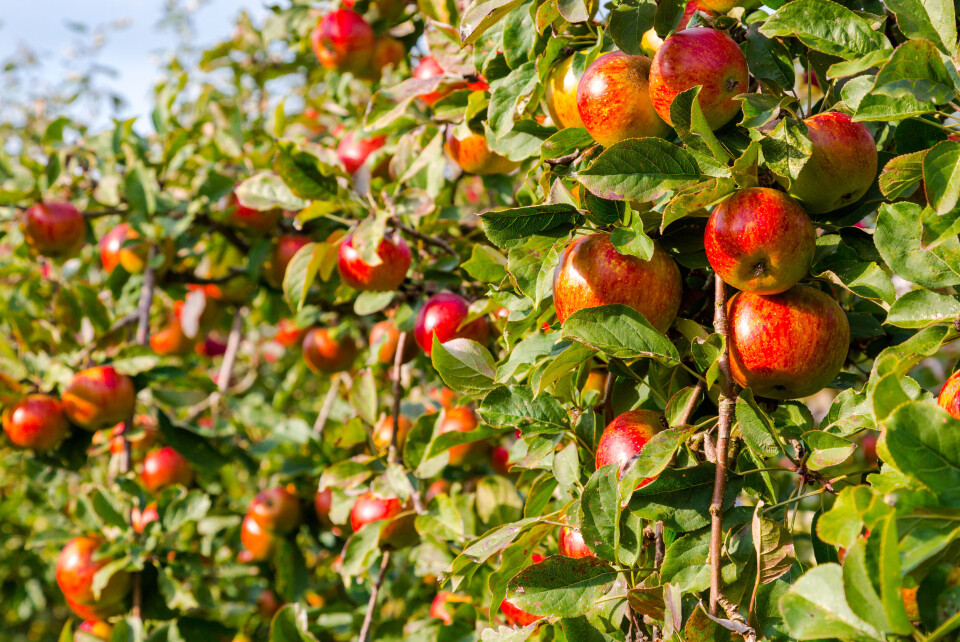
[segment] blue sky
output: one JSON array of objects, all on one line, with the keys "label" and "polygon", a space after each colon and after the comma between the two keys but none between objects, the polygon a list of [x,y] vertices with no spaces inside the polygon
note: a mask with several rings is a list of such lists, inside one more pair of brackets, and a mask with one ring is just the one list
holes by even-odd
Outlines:
[{"label": "blue sky", "polygon": [[[69,22],[81,23],[93,28],[119,20],[129,20],[129,27],[108,33],[107,43],[96,58],[100,63],[116,70],[119,74],[116,78],[100,80],[125,98],[128,104],[121,116],[149,117],[151,88],[166,53],[175,47],[178,38],[172,30],[157,31],[157,25],[163,16],[166,0],[40,0],[2,0],[0,15],[0,62],[10,59],[22,45],[34,50],[43,62],[40,79],[54,86],[71,71],[64,61],[70,48],[89,40],[89,36],[80,36],[68,27]],[[193,21],[195,32],[194,46],[202,48],[230,36],[236,16],[245,9],[258,22],[265,16],[267,0],[179,0],[181,6],[197,6]]]}]

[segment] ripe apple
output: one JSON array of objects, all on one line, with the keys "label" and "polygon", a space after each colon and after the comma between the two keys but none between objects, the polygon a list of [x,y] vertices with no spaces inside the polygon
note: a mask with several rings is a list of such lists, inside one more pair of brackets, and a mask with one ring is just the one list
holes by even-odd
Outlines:
[{"label": "ripe apple", "polygon": [[345,333],[335,336],[327,329],[319,328],[314,328],[307,333],[302,344],[303,357],[308,367],[315,373],[332,373],[347,370],[353,363],[357,354],[357,347],[352,337]]},{"label": "ripe apple", "polygon": [[305,330],[297,326],[295,321],[288,319],[282,319],[277,325],[277,330],[274,339],[283,346],[287,348],[299,347],[305,334]]},{"label": "ripe apple", "polygon": [[466,173],[480,175],[506,174],[517,168],[520,164],[509,160],[490,150],[483,134],[472,133],[464,139],[457,139],[453,132],[453,128],[448,128],[446,137],[445,150],[454,162]]},{"label": "ripe apple", "polygon": [[[100,239],[100,255],[103,268],[108,274],[113,272],[117,265],[122,265],[125,270],[131,274],[141,273],[145,270],[149,256],[149,244],[143,241],[139,242],[132,242],[139,238],[139,234],[126,223],[122,223],[113,228]],[[175,247],[172,239],[165,237],[159,247],[164,256],[164,262],[159,271],[164,273],[174,261]]]},{"label": "ripe apple", "polygon": [[151,347],[156,354],[161,356],[172,355],[185,355],[194,351],[198,343],[198,338],[191,339],[185,335],[179,320],[174,314],[168,318],[166,325],[151,336],[149,341]]},{"label": "ripe apple", "polygon": [[89,619],[82,622],[77,629],[78,633],[83,633],[87,637],[76,636],[74,642],[88,642],[92,639],[98,639],[104,642],[108,642],[112,636],[113,626],[106,622],[96,619]]},{"label": "ripe apple", "polygon": [[[376,349],[377,361],[382,364],[392,365],[395,359],[400,333],[396,326],[389,319],[375,323],[370,332],[369,344],[372,349]],[[413,336],[408,336],[404,342],[404,347],[402,359],[402,363],[407,363],[418,355],[419,349]]]},{"label": "ripe apple", "polygon": [[704,237],[706,254],[711,266],[724,282],[740,290],[764,295],[780,293],[790,288],[808,273],[816,247],[816,234],[808,216],[799,204],[782,191],[758,187],[739,190],[715,207],[708,220]]},{"label": "ripe apple", "polygon": [[728,302],[730,366],[733,379],[742,387],[750,387],[757,396],[779,399],[795,399],[808,396],[827,386],[842,368],[849,348],[850,331],[847,319],[842,309],[831,297],[818,290],[804,286],[796,286],[780,294],[764,296],[739,291]]},{"label": "ripe apple", "polygon": [[26,242],[36,254],[52,257],[69,257],[76,253],[83,245],[86,232],[86,227],[83,214],[71,203],[51,202],[53,203],[37,203],[25,210],[21,219],[21,226]]},{"label": "ripe apple", "polygon": [[589,392],[595,392],[598,396],[598,398],[602,398],[606,385],[608,374],[607,370],[597,369],[590,372],[584,385],[582,390],[582,394],[585,395]]},{"label": "ripe apple", "polygon": [[142,510],[138,507],[134,507],[131,512],[131,524],[135,533],[143,533],[147,525],[152,522],[159,521],[159,516],[157,508],[157,504],[155,501],[147,504]]},{"label": "ripe apple", "polygon": [[942,388],[938,396],[938,404],[956,419],[960,419],[960,369],[947,379]]},{"label": "ripe apple", "polygon": [[[607,465],[616,464],[621,476],[625,464],[635,455],[640,452],[649,441],[662,428],[662,420],[660,414],[651,410],[637,409],[620,414],[605,428],[597,445],[595,464],[597,468]],[[647,478],[640,482],[637,488],[653,482],[655,478]]]},{"label": "ripe apple", "polygon": [[97,551],[104,541],[96,537],[77,537],[67,543],[59,555],[56,566],[56,582],[67,599],[81,605],[99,606],[116,604],[125,598],[130,588],[130,575],[124,571],[115,572],[100,592],[99,600],[95,595],[93,588],[94,577],[98,571],[109,563],[110,559],[95,559]]},{"label": "ripe apple", "polygon": [[[390,448],[393,434],[393,420],[391,415],[384,415],[377,424],[373,432],[373,442],[378,451],[385,452]],[[402,449],[407,436],[412,428],[412,422],[406,417],[402,415],[398,418],[398,424],[399,428],[397,442],[398,448]]]},{"label": "ripe apple", "polygon": [[86,620],[102,620],[118,614],[126,609],[123,599],[115,603],[105,604],[100,603],[96,604],[82,604],[66,598],[66,604],[73,612],[77,617]]},{"label": "ripe apple", "polygon": [[[413,72],[413,77],[422,80],[433,78],[441,75],[445,72],[433,56],[425,56],[419,63]],[[441,99],[456,90],[460,86],[452,86],[445,89],[438,89],[434,91],[419,95],[418,99],[423,102],[426,106],[431,107]]]},{"label": "ripe apple", "polygon": [[744,7],[749,8],[758,4],[753,0],[698,0],[702,7],[718,14],[725,14],[737,7]]},{"label": "ripe apple", "polygon": [[360,168],[371,154],[384,146],[386,140],[383,136],[361,140],[354,132],[349,132],[341,139],[336,149],[337,155],[347,172],[353,174]]},{"label": "ripe apple", "polygon": [[283,605],[276,593],[269,589],[264,589],[257,598],[257,609],[260,616],[266,620],[270,620]]},{"label": "ripe apple", "polygon": [[250,561],[265,561],[271,557],[275,548],[276,542],[276,535],[262,528],[251,515],[247,514],[244,518],[241,527],[241,543]]},{"label": "ripe apple", "polygon": [[147,454],[144,460],[141,478],[143,485],[151,492],[156,492],[168,486],[175,484],[180,484],[184,486],[190,486],[194,478],[194,471],[189,461],[173,448],[169,446],[165,446]]},{"label": "ripe apple", "polygon": [[[442,417],[437,428],[438,435],[456,431],[467,433],[476,429],[479,422],[476,413],[470,408],[461,406],[444,409]],[[484,459],[489,445],[483,441],[475,441],[458,445],[448,450],[449,456],[449,464],[453,466],[460,466],[466,464],[478,463]]]},{"label": "ripe apple", "polygon": [[376,265],[371,265],[363,260],[353,243],[353,234],[350,233],[340,241],[338,253],[338,271],[343,282],[354,289],[365,291],[394,291],[404,280],[411,264],[411,253],[407,244],[398,234],[388,235],[381,239],[376,251],[381,262]]},{"label": "ripe apple", "polygon": [[[680,31],[686,29],[694,14],[699,11],[711,17],[716,17],[717,13],[713,10],[706,7],[704,3],[699,0],[688,0],[683,13],[675,31]],[[647,55],[653,57],[659,48],[663,43],[663,39],[656,33],[655,29],[651,28],[643,34],[640,45],[643,52]]]},{"label": "ripe apple", "polygon": [[132,380],[125,375],[119,373],[111,366],[98,366],[76,373],[61,397],[64,411],[71,422],[79,427],[92,431],[116,424],[127,419],[133,414],[136,394]]},{"label": "ripe apple", "polygon": [[454,338],[464,338],[473,340],[481,344],[486,344],[489,339],[489,325],[486,317],[480,317],[463,325],[469,314],[469,303],[463,298],[453,293],[441,292],[430,297],[419,310],[414,327],[414,336],[417,343],[428,356],[431,354],[434,334],[442,344]]},{"label": "ripe apple", "polygon": [[610,304],[625,304],[637,310],[660,332],[666,332],[673,322],[678,312],[682,294],[682,279],[677,265],[667,253],[657,246],[650,261],[644,261],[637,257],[619,253],[606,232],[579,237],[567,247],[555,272],[553,287],[554,302],[558,318],[562,323],[572,314],[581,309]]},{"label": "ripe apple", "polygon": [[[449,388],[443,387],[430,389],[427,394],[429,398],[433,401],[437,402],[442,409],[448,409],[455,406],[457,402],[457,394]],[[433,412],[436,410],[431,404],[427,404],[427,408],[428,412]]]},{"label": "ripe apple", "polygon": [[278,208],[262,211],[242,205],[235,190],[227,200],[224,215],[224,219],[227,224],[256,235],[270,234],[276,230],[283,215],[282,211]]},{"label": "ripe apple", "polygon": [[402,42],[388,35],[381,35],[376,39],[376,43],[374,47],[372,59],[372,69],[378,74],[382,72],[389,64],[396,68],[406,56],[406,49]]},{"label": "ripe apple", "polygon": [[579,82],[577,92],[577,109],[583,125],[596,141],[606,148],[625,139],[648,137],[666,137],[670,132],[670,128],[657,114],[651,102],[648,87],[651,64],[649,57],[630,55],[618,51],[607,53],[596,59],[585,71]]},{"label": "ripe apple", "polygon": [[302,248],[311,242],[310,237],[298,234],[282,234],[274,240],[269,260],[264,265],[265,277],[270,284],[277,288],[281,288],[282,286],[287,267],[295,254]]},{"label": "ripe apple", "polygon": [[865,194],[876,177],[878,164],[878,152],[872,135],[863,123],[853,121],[849,115],[835,112],[823,112],[804,120],[812,146],[811,156],[789,188],[790,195],[800,201],[809,213],[816,214],[830,212],[855,202]]},{"label": "ripe apple", "polygon": [[573,55],[563,60],[552,69],[548,75],[544,98],[547,110],[556,127],[560,129],[571,127],[583,127],[577,104],[577,92],[579,80],[574,73],[572,65],[573,61]]},{"label": "ripe apple", "polygon": [[558,548],[560,555],[571,558],[596,557],[585,543],[582,533],[578,528],[567,526],[562,526],[560,530],[558,538]]},{"label": "ripe apple", "polygon": [[285,488],[278,486],[260,492],[251,503],[248,510],[248,515],[260,526],[267,531],[286,534],[294,530],[301,523],[301,511],[299,499]]},{"label": "ripe apple", "polygon": [[68,422],[61,402],[54,397],[42,394],[31,394],[3,410],[2,421],[3,430],[12,443],[22,448],[29,448],[39,452],[44,452],[52,449],[58,445],[67,432]]},{"label": "ripe apple", "polygon": [[330,514],[332,507],[333,494],[331,488],[326,488],[325,490],[317,492],[314,499],[315,512],[320,522],[326,525],[331,525]]},{"label": "ripe apple", "polygon": [[503,475],[508,475],[512,466],[509,462],[510,452],[506,447],[500,446],[495,446],[491,452],[490,457],[490,465],[492,470],[498,474]]},{"label": "ripe apple", "polygon": [[314,53],[323,67],[332,70],[341,71],[362,72],[369,67],[373,56],[375,42],[374,31],[361,15],[349,9],[338,9],[323,16],[313,30],[311,40]]},{"label": "ripe apple", "polygon": [[708,125],[713,129],[718,129],[740,112],[741,103],[733,98],[748,91],[748,69],[745,56],[735,41],[722,31],[704,27],[696,27],[678,32],[667,38],[657,52],[650,70],[649,93],[651,102],[659,115],[665,122],[671,123],[670,107],[675,97],[680,93],[697,86],[703,86],[697,99]]},{"label": "ripe apple", "polygon": [[444,625],[449,625],[453,623],[453,618],[447,607],[448,604],[465,603],[469,603],[473,600],[468,596],[464,596],[446,591],[439,591],[431,604],[429,613],[431,617],[444,621]]},{"label": "ripe apple", "polygon": [[370,491],[357,498],[351,510],[350,517],[351,525],[355,533],[367,525],[382,520],[391,519],[404,511],[401,500],[396,497],[384,497]]}]

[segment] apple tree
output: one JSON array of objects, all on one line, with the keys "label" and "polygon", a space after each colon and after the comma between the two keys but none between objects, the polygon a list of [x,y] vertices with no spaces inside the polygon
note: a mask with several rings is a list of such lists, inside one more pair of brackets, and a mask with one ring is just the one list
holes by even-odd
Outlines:
[{"label": "apple tree", "polygon": [[[346,0],[338,4],[295,0],[275,6],[261,25],[241,15],[229,39],[195,56],[185,47],[169,57],[149,121],[118,120],[105,129],[82,117],[82,92],[10,100],[0,127],[2,441],[0,571],[5,641],[345,640],[943,640],[960,630],[960,373],[954,374],[960,325],[960,83],[955,5],[931,0],[744,2],[733,0],[472,0]],[[18,89],[16,65],[7,65],[5,86]]]}]

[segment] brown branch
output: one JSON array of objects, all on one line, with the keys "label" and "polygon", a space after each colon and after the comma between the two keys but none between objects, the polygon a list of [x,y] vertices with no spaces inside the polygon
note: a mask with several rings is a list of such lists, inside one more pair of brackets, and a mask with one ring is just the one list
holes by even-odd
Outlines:
[{"label": "brown branch", "polygon": [[580,150],[577,149],[572,152],[560,157],[545,159],[544,163],[552,167],[559,165],[569,165],[580,156]]},{"label": "brown branch", "polygon": [[169,272],[164,275],[163,280],[166,283],[181,283],[195,285],[213,285],[222,284],[237,276],[245,274],[245,270],[241,268],[231,268],[228,273],[220,277],[208,278],[204,278],[198,277],[192,274],[180,272]]},{"label": "brown branch", "polygon": [[372,588],[361,630],[358,638],[358,642],[366,642],[369,640],[370,630],[372,624],[374,611],[375,611],[380,589],[383,583],[391,556],[390,550],[383,553],[380,571]]},{"label": "brown branch", "polygon": [[[400,410],[402,395],[401,371],[403,362],[403,357],[408,337],[408,333],[404,331],[399,334],[393,365],[393,380],[392,429],[391,442],[388,455],[389,461],[402,466],[403,462],[399,447],[400,415]],[[425,510],[419,492],[412,482],[410,484],[410,495],[414,508],[418,514],[424,514]]]},{"label": "brown branch", "polygon": [[729,340],[725,285],[719,276],[715,276],[715,295],[714,330],[724,338],[724,349],[721,353],[718,361],[720,373],[721,391],[716,452],[716,469],[713,493],[710,509],[711,521],[710,552],[710,594],[709,611],[712,616],[717,614],[722,596],[721,561],[722,531],[722,511],[727,477],[728,449],[734,409],[735,395],[729,360]]},{"label": "brown branch", "polygon": [[229,335],[226,349],[218,376],[218,391],[221,395],[227,392],[229,388],[229,382],[238,351],[241,338],[244,309],[238,307],[235,312],[232,327]]},{"label": "brown branch", "polygon": [[677,425],[687,425],[695,409],[700,396],[705,391],[705,381],[701,378],[697,383],[680,416],[678,419]]},{"label": "brown branch", "polygon": [[335,373],[331,379],[331,384],[320,410],[314,425],[314,431],[322,442],[323,431],[333,405],[338,393],[342,378],[342,373]]},{"label": "brown branch", "polygon": [[108,210],[92,211],[84,211],[83,216],[90,219],[114,215],[126,215],[130,213],[130,211],[126,209],[106,209]]},{"label": "brown branch", "polygon": [[389,221],[391,226],[402,231],[409,236],[420,240],[428,244],[441,248],[446,252],[454,256],[459,256],[452,246],[445,241],[441,239],[427,235],[409,226],[402,224],[398,217],[392,217]]}]

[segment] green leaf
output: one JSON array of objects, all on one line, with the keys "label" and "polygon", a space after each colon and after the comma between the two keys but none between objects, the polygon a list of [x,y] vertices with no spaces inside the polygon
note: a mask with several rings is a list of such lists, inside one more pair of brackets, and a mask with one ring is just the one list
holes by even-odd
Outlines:
[{"label": "green leaf", "polygon": [[923,328],[931,325],[952,323],[955,319],[960,318],[960,301],[956,296],[941,294],[925,289],[919,289],[908,292],[895,301],[888,314],[885,323],[904,328]]},{"label": "green leaf", "polygon": [[902,196],[907,197],[912,194],[923,179],[923,162],[926,154],[926,150],[894,157],[884,167],[879,178],[879,186],[884,196],[890,200],[895,200]]},{"label": "green leaf", "polygon": [[706,181],[697,184],[678,192],[664,209],[660,229],[661,233],[673,222],[692,215],[705,216],[707,208],[719,203],[736,190],[737,184],[732,178],[711,178]]},{"label": "green leaf", "polygon": [[807,466],[812,470],[821,470],[830,466],[834,466],[847,460],[856,448],[856,445],[847,440],[833,434],[817,430],[806,432],[802,437],[804,442],[810,448],[810,455],[807,461]]},{"label": "green leaf", "polygon": [[631,307],[620,304],[612,304],[579,310],[570,315],[563,324],[562,338],[577,341],[613,357],[624,359],[633,359],[643,357],[654,358],[668,364],[678,363],[680,355],[673,344],[661,334],[657,332],[641,314]]},{"label": "green leaf", "polygon": [[896,98],[910,96],[919,102],[930,103],[937,105],[944,104],[952,99],[956,90],[954,82],[956,71],[950,74],[941,54],[933,43],[926,40],[911,40],[897,47],[890,58],[877,75],[873,92]]},{"label": "green leaf", "polygon": [[886,0],[885,6],[896,15],[898,27],[907,37],[914,39],[926,39],[934,43],[943,53],[952,56],[956,53],[957,35],[955,8],[954,3],[948,0]]},{"label": "green leaf", "polygon": [[805,45],[823,53],[849,60],[863,56],[875,50],[889,48],[889,43],[882,33],[877,31],[870,22],[844,6],[828,0],[795,0],[777,10],[760,28],[760,32],[769,37],[795,36]]},{"label": "green leaf", "polygon": [[292,210],[297,211],[303,209],[309,205],[309,201],[296,197],[280,176],[267,172],[262,172],[242,182],[237,188],[236,192],[238,198],[243,205],[257,210],[264,211],[275,209]]},{"label": "green leaf", "polygon": [[873,580],[874,575],[868,566],[866,555],[866,548],[864,539],[858,539],[846,552],[842,568],[845,593],[848,603],[857,616],[871,623],[883,632],[890,632],[891,628],[880,597],[875,588]]},{"label": "green leaf", "polygon": [[960,420],[953,419],[948,413],[934,403],[922,401],[911,401],[900,406],[887,418],[884,438],[891,464],[899,471],[922,482],[947,505],[960,508]]},{"label": "green leaf", "polygon": [[742,46],[751,72],[755,77],[769,80],[782,87],[793,87],[795,83],[795,73],[793,63],[793,56],[784,44],[775,38],[767,38],[760,30],[761,25],[756,22],[747,26],[746,33],[746,41]]},{"label": "green leaf", "polygon": [[624,468],[621,476],[620,487],[620,493],[626,500],[641,481],[654,478],[667,468],[677,451],[694,433],[695,428],[688,428],[673,428],[661,431],[653,436],[644,446],[636,458],[631,460]]},{"label": "green leaf", "polygon": [[766,136],[759,141],[766,165],[776,174],[792,181],[797,179],[801,170],[809,159],[812,152],[812,144],[808,136],[806,125],[791,118],[785,118]]},{"label": "green leaf", "polygon": [[364,291],[359,294],[354,302],[354,313],[359,316],[366,316],[374,314],[388,307],[393,301],[396,295],[394,291],[379,292],[369,291]]},{"label": "green leaf", "polygon": [[486,393],[496,387],[495,381],[495,363],[488,350],[476,342],[468,339],[454,339],[442,344],[434,335],[431,356],[432,363],[446,385],[458,393],[472,396],[481,397]]},{"label": "green leaf", "polygon": [[625,2],[609,13],[607,33],[613,41],[617,48],[630,55],[642,55],[641,43],[644,33],[653,27],[657,4],[651,0],[641,0],[634,2]]},{"label": "green leaf", "polygon": [[685,0],[664,0],[658,3],[657,10],[654,19],[654,27],[657,34],[662,38],[666,38],[676,29],[683,14],[686,4]]},{"label": "green leaf", "polygon": [[538,398],[546,389],[566,375],[582,366],[590,357],[594,356],[595,351],[579,343],[572,343],[558,355],[536,370],[531,381],[531,387]]},{"label": "green leaf", "polygon": [[507,276],[506,266],[507,262],[506,257],[495,249],[480,243],[473,246],[471,257],[462,264],[463,269],[472,277],[480,281],[488,283],[501,283]]},{"label": "green leaf", "polygon": [[960,275],[953,268],[960,265],[956,257],[960,256],[960,240],[955,239],[936,248],[928,251],[921,246],[921,207],[917,204],[900,202],[883,204],[880,208],[874,237],[877,249],[889,267],[898,275],[909,281],[931,288],[936,288],[960,284]]},{"label": "green leaf", "polygon": [[714,164],[715,175],[724,176],[730,174],[727,165],[732,159],[730,154],[717,139],[703,114],[698,97],[702,86],[697,86],[679,93],[670,104],[671,122],[678,135],[690,150],[698,152],[698,161],[702,168],[707,170],[706,163]]},{"label": "green leaf", "polygon": [[291,308],[295,310],[301,310],[305,302],[310,288],[313,284],[320,268],[330,250],[329,244],[317,243],[308,243],[297,251],[288,264],[284,275],[283,284],[284,295]]},{"label": "green leaf", "polygon": [[487,111],[489,128],[498,139],[512,131],[521,103],[526,103],[530,95],[538,88],[538,77],[535,63],[531,61],[524,63],[504,77],[491,82],[490,92],[491,97]]},{"label": "green leaf", "polygon": [[882,640],[883,636],[870,624],[862,620],[850,609],[845,596],[841,567],[835,564],[823,564],[810,569],[796,582],[780,600],[780,608],[786,626],[792,636],[799,640],[814,640],[824,638],[836,638],[859,641]]},{"label": "green leaf", "polygon": [[563,204],[548,204],[511,209],[485,212],[480,215],[483,231],[493,244],[502,249],[510,248],[534,235],[549,231],[559,231],[559,228],[567,228],[575,223],[579,213],[575,206]]},{"label": "green leaf", "polygon": [[218,452],[204,437],[190,430],[174,425],[165,413],[158,410],[157,413],[159,429],[165,443],[173,448],[196,467],[203,469],[218,468],[227,464],[229,460]]},{"label": "green leaf", "polygon": [[604,560],[591,557],[576,559],[559,556],[552,556],[521,571],[510,583],[508,589],[508,598],[521,609],[534,615],[561,617],[575,617],[586,614],[594,605],[612,586],[618,575]]},{"label": "green leaf", "polygon": [[879,569],[879,580],[884,608],[893,632],[901,636],[909,636],[913,629],[905,609],[903,596],[897,523],[896,516],[888,515],[878,526],[867,541],[868,548],[876,547],[876,558]]},{"label": "green leaf", "polygon": [[593,473],[585,486],[580,498],[580,530],[587,545],[598,557],[611,561],[616,561],[616,553],[619,543],[619,530],[621,503],[618,476],[618,465],[608,465],[600,468]]},{"label": "green leaf", "polygon": [[305,150],[298,148],[295,143],[280,140],[274,168],[295,196],[308,200],[332,200],[343,197],[336,176],[339,172],[334,167],[327,165],[314,155]]},{"label": "green leaf", "polygon": [[780,522],[760,516],[761,504],[758,503],[752,519],[751,532],[757,560],[758,573],[756,586],[771,583],[789,571],[795,560],[795,553],[792,535]]},{"label": "green leaf", "polygon": [[748,447],[760,459],[776,456],[782,452],[774,435],[772,423],[767,415],[755,402],[752,391],[748,388],[742,391],[736,402],[735,409],[735,414],[740,433]]},{"label": "green leaf", "polygon": [[944,141],[937,144],[924,155],[922,165],[926,196],[930,205],[936,213],[942,215],[956,208],[960,192],[960,142]]},{"label": "green leaf", "polygon": [[526,430],[532,426],[535,432],[551,432],[564,430],[569,426],[566,412],[558,400],[550,395],[541,395],[535,398],[530,388],[526,386],[499,386],[487,394],[479,408],[479,412],[486,422],[499,427],[522,427]]},{"label": "green leaf", "polygon": [[684,150],[662,139],[656,138],[641,138],[622,141],[603,151],[589,167],[578,174],[578,179],[585,188],[601,197],[614,200],[650,201],[667,190],[683,188],[701,180],[701,174],[694,157]]},{"label": "green leaf", "polygon": [[[629,505],[631,511],[650,521],[663,521],[666,528],[680,532],[689,532],[703,528],[710,524],[709,508],[712,498],[715,470],[712,464],[705,463],[692,468],[678,469],[667,468],[651,483],[635,490]],[[742,480],[736,476],[728,481],[727,492],[725,498],[725,508],[732,504],[742,484]]]},{"label": "green leaf", "polygon": [[308,632],[308,619],[306,609],[300,604],[286,604],[275,614],[270,624],[270,642],[316,642],[316,638]]},{"label": "green leaf", "polygon": [[476,42],[481,36],[515,8],[523,4],[523,0],[474,0],[466,9],[460,19],[459,31],[461,42],[461,47],[466,47]]}]

